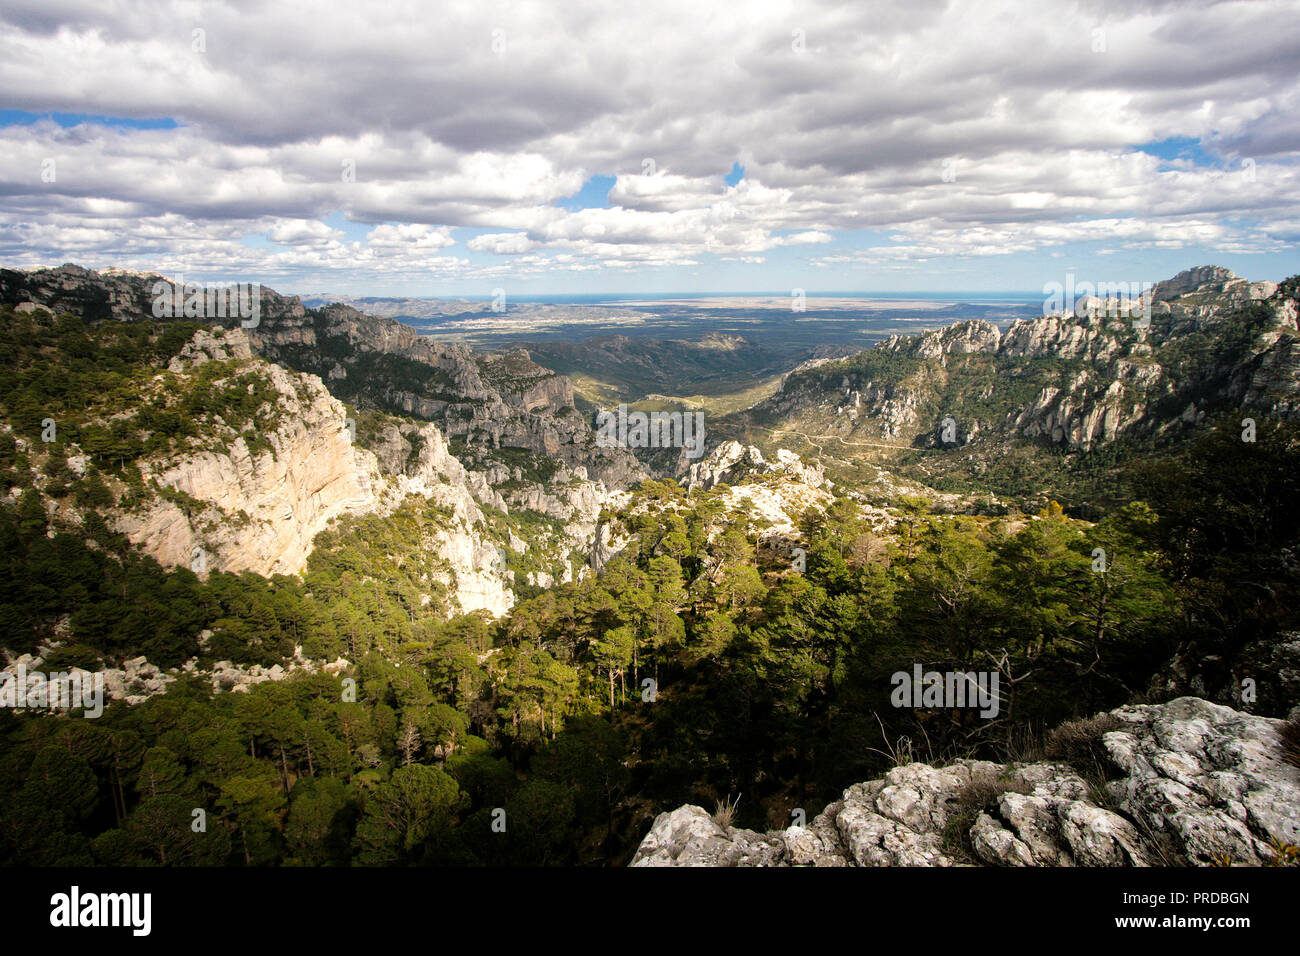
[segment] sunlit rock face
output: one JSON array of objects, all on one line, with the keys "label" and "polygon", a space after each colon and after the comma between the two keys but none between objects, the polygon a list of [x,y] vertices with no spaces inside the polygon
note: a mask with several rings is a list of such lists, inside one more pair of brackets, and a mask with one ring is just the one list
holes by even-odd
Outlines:
[{"label": "sunlit rock face", "polygon": [[259,432],[256,448],[232,429],[205,437],[205,447],[139,463],[146,487],[155,484],[160,491],[137,506],[110,514],[114,527],[163,565],[260,574],[300,574],[305,568],[316,536],[340,516],[392,512],[410,495],[419,495],[451,510],[451,519],[433,532],[434,551],[450,565],[449,588],[460,609],[505,613],[514,597],[502,572],[495,567],[496,547],[483,533],[483,515],[472,487],[477,484],[488,503],[503,505],[482,480],[476,481],[450,452],[440,431],[432,422],[388,426],[374,439],[372,451],[356,444],[346,410],[315,376],[290,371],[253,356],[245,330],[200,330],[168,367],[180,386],[208,362],[221,362],[226,376],[254,372],[272,388],[276,427]]},{"label": "sunlit rock face", "polygon": [[[896,446],[935,447],[934,424],[949,414],[960,423],[959,446],[978,433],[994,455],[998,441],[1024,439],[1074,452],[1090,450],[1125,435],[1161,436],[1202,420],[1208,408],[1229,406],[1275,417],[1300,417],[1300,355],[1295,346],[1298,304],[1273,282],[1250,282],[1221,267],[1205,266],[1185,271],[1131,298],[1086,296],[1034,318],[1015,321],[1004,330],[977,319],[914,335],[895,335],[847,360],[808,362],[785,377],[778,392],[750,410],[755,422],[796,434],[844,439],[845,443],[877,441]],[[1271,317],[1236,346],[1222,344],[1233,340],[1240,308],[1261,304]],[[1198,359],[1207,341],[1222,343],[1217,362]]]}]

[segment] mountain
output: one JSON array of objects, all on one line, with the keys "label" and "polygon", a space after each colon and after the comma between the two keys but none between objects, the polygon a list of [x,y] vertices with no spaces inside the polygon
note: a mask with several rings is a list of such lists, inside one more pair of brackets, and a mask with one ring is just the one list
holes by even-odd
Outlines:
[{"label": "mountain", "polygon": [[[111,348],[111,339],[74,332],[65,327],[57,341],[44,341],[36,329],[26,331],[26,368],[6,404],[21,417],[26,406],[54,425],[48,443],[6,422],[2,429],[13,451],[9,484],[38,492],[51,519],[79,523],[92,508],[141,551],[164,566],[260,575],[301,574],[306,567],[316,536],[344,516],[390,515],[412,494],[444,509],[446,519],[429,546],[444,564],[441,575],[451,591],[451,610],[504,612],[514,600],[496,551],[508,542],[490,533],[478,500],[502,506],[481,475],[472,475],[450,454],[438,428],[375,415],[363,417],[358,441],[356,422],[318,378],[282,368],[254,355],[244,329],[198,328],[164,364],[152,367],[141,354],[128,358],[122,385],[106,400],[88,402],[65,371],[62,387],[74,393],[61,409],[47,396],[37,399],[25,385],[41,374],[27,362],[47,360],[61,349],[78,352],[93,363],[96,345]],[[69,483],[83,483],[100,491],[79,500],[69,494]]]},{"label": "mountain", "polygon": [[[570,557],[590,546],[600,505],[610,491],[645,476],[644,469],[626,448],[599,446],[567,379],[534,363],[523,349],[492,356],[433,341],[395,321],[339,305],[307,310],[297,299],[260,288],[256,323],[227,318],[232,352],[218,358],[254,363],[281,395],[282,410],[276,417],[290,431],[257,436],[273,452],[269,469],[236,440],[225,454],[148,465],[143,476],[226,513],[254,516],[238,535],[227,530],[205,539],[227,568],[272,573],[301,571],[313,536],[338,514],[389,510],[405,488],[448,499],[457,488],[456,515],[467,528],[483,522],[476,502],[504,515],[512,509],[536,513],[549,523],[542,561],[527,561],[534,583],[575,573]],[[184,297],[187,288],[159,275],[109,270],[100,273],[67,264],[54,270],[0,270],[0,301],[27,314],[38,307],[97,323],[154,321],[155,289]],[[491,578],[497,543],[463,534],[444,547],[459,568],[460,607],[503,611],[512,600],[508,589]],[[118,523],[164,564],[188,563],[199,536],[188,530],[176,507],[159,509]],[[353,461],[345,422],[389,413],[397,415],[371,443],[376,460]],[[391,471],[393,490],[382,490],[376,480],[378,457]],[[201,358],[214,339],[199,337],[188,348]],[[525,549],[516,527],[509,541]],[[433,423],[418,429],[411,419]]]},{"label": "mountain", "polygon": [[1026,496],[1034,491],[1023,479],[1029,470],[1052,490],[1085,455],[1125,438],[1134,445],[1168,442],[1188,434],[1196,423],[1226,412],[1291,419],[1300,417],[1300,346],[1297,342],[1297,284],[1251,283],[1220,267],[1198,267],[1155,285],[1142,301],[1150,314],[1147,328],[1138,302],[1085,297],[1070,311],[1060,310],[1001,329],[983,320],[963,322],[919,335],[892,337],[871,349],[838,361],[812,360],[786,375],[775,395],[714,425],[713,441],[737,438],[762,446],[780,442],[843,459],[872,456],[895,462],[906,475],[948,490],[980,489]]},{"label": "mountain", "polygon": [[[566,379],[531,362],[524,351],[496,357],[477,354],[466,347],[437,342],[394,320],[365,314],[342,304],[307,310],[298,299],[260,287],[258,322],[247,330],[253,351],[276,363],[321,377],[334,396],[346,402],[437,422],[447,438],[463,437],[469,445],[481,445],[486,458],[497,448],[520,449],[532,457],[561,461],[571,468],[585,468],[593,481],[619,485],[642,474],[633,456],[624,449],[598,447],[584,416],[573,407],[573,388]],[[156,284],[170,297],[178,283],[162,275],[110,270],[95,272],[71,264],[52,269],[0,270],[0,304],[46,308],[57,313],[70,313],[87,321],[152,319]],[[238,317],[225,320],[226,325],[238,324]]]},{"label": "mountain", "polygon": [[[707,413],[708,453],[602,447],[572,383],[521,348],[491,353],[433,341],[393,321],[258,291],[255,316],[153,315],[155,276],[67,268],[0,272],[0,696],[36,673],[103,677],[102,708],[29,701],[0,713],[0,860],[91,865],[624,864],[633,861],[1124,863],[1293,860],[1294,802],[1268,741],[1298,737],[1300,678],[1300,424],[1290,409],[1295,280],[1270,288],[1200,269],[1161,286],[1149,329],[1103,313],[1105,302],[1007,327],[970,322],[843,357],[830,347],[773,380],[781,391],[736,417]],[[1051,402],[1021,418],[1048,386],[1095,412],[1101,375],[1132,366],[1111,438]],[[994,687],[986,704],[897,698],[898,680],[921,669]],[[650,351],[611,341],[597,348],[651,375]],[[734,338],[681,346],[736,358],[754,353]],[[214,823],[202,836],[189,827],[196,807]],[[809,826],[787,833],[795,809]]]}]

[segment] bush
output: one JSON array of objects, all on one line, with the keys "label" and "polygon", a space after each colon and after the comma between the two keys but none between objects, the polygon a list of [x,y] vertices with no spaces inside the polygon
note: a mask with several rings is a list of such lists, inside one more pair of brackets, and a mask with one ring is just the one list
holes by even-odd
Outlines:
[{"label": "bush", "polygon": [[1104,734],[1121,728],[1123,723],[1111,715],[1103,713],[1092,717],[1065,722],[1048,735],[1044,750],[1045,754],[1049,759],[1062,761],[1086,773],[1107,766],[1110,759],[1102,741]]},{"label": "bush", "polygon": [[113,504],[113,494],[103,481],[96,474],[90,474],[79,483],[76,489],[75,498],[77,504],[84,508],[106,508]]},{"label": "bush", "polygon": [[94,648],[86,644],[75,644],[53,650],[43,661],[43,667],[48,672],[68,671],[75,668],[91,672],[99,671],[103,665],[102,655]]}]

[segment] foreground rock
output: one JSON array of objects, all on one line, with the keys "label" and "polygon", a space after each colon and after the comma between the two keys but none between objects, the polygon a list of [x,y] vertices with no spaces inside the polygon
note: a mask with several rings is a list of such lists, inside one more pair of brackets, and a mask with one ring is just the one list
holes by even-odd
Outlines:
[{"label": "foreground rock", "polygon": [[1300,845],[1300,770],[1282,761],[1277,736],[1280,720],[1255,716],[1187,696],[1161,705],[1133,705],[1111,712],[1113,729],[1101,734],[1100,744],[1109,756],[1108,780],[1087,780],[1069,764],[1048,762],[1004,765],[967,759],[941,769],[914,763],[895,768],[879,779],[852,786],[806,826],[765,833],[720,826],[699,806],[686,806],[659,815],[633,858],[631,866],[1113,866],[1267,864],[1275,861],[1277,845]]}]

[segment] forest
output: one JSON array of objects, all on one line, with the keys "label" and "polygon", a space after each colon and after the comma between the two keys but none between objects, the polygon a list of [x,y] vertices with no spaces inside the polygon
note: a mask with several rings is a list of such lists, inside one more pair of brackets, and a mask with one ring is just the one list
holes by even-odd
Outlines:
[{"label": "forest", "polygon": [[[0,861],[42,864],[167,865],[624,864],[655,813],[686,802],[732,807],[737,826],[784,827],[798,808],[810,818],[845,786],[903,761],[976,756],[1024,760],[1041,753],[1053,725],[1162,692],[1155,677],[1177,651],[1221,664],[1227,679],[1258,668],[1262,712],[1283,712],[1250,648],[1296,626],[1300,427],[1264,421],[1250,444],[1231,419],[1217,421],[1179,452],[1124,465],[1124,503],[1093,523],[1070,517],[1053,501],[1037,515],[936,515],[922,498],[894,501],[892,529],[875,529],[850,496],[802,516],[803,560],[767,546],[726,485],[688,494],[672,480],[643,481],[624,508],[601,516],[632,542],[598,574],[528,595],[499,621],[481,614],[447,617],[446,600],[420,601],[434,562],[419,546],[439,509],[413,498],[391,518],[348,518],[320,536],[302,578],[166,570],[136,552],[91,511],[79,527],[50,521],[34,488],[0,507],[0,626],[14,654],[59,640],[46,668],[115,666],[139,654],[166,668],[190,659],[271,665],[294,656],[346,663],[225,694],[189,675],[142,704],[111,703],[98,720],[0,710]],[[996,670],[1004,696],[997,719],[981,720],[970,710],[897,710],[890,705],[891,673],[913,668]]]}]

